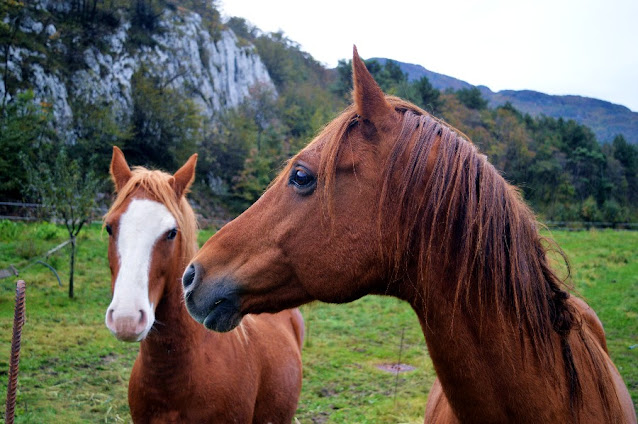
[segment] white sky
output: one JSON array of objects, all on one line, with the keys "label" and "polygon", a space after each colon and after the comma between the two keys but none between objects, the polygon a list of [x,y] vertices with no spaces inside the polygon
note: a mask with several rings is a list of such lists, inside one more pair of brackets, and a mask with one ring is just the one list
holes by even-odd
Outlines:
[{"label": "white sky", "polygon": [[282,30],[286,36],[324,65],[334,67],[339,59],[352,58],[352,45],[356,44],[361,58],[382,57],[421,65],[429,70],[451,76],[476,85],[485,85],[494,91],[530,89],[550,94],[572,94],[597,98],[626,106],[638,112],[638,0],[421,0],[350,1],[344,0],[219,0],[223,17],[239,16],[266,32]]}]

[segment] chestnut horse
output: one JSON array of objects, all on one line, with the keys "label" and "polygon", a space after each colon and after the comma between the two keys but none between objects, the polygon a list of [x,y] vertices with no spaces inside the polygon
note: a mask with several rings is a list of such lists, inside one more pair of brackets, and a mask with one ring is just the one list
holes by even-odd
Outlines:
[{"label": "chestnut horse", "polygon": [[303,320],[298,309],[250,317],[234,332],[222,334],[209,331],[191,319],[184,305],[181,277],[188,262],[196,252],[196,218],[185,197],[194,177],[196,154],[172,176],[163,172],[137,168],[131,171],[121,151],[114,146],[111,173],[118,195],[105,219],[109,240],[108,254],[112,278],[113,299],[106,313],[106,325],[118,339],[125,341],[141,341],[138,355],[133,367],[129,383],[129,403],[133,422],[141,423],[290,423],[296,411],[302,381],[301,350],[303,335]]},{"label": "chestnut horse", "polygon": [[502,423],[637,422],[629,393],[609,356],[602,326],[594,312],[581,300],[567,294],[547,258],[548,244],[539,234],[537,220],[518,194],[464,135],[404,100],[384,95],[355,51],[353,60],[354,102],[291,161],[258,201],[208,240],[193,260],[183,278],[187,307],[192,316],[211,330],[228,331],[238,325],[245,314],[277,311],[316,300],[339,303],[351,301],[367,294],[392,295],[409,302],[419,319],[437,376],[426,406],[426,422]]}]

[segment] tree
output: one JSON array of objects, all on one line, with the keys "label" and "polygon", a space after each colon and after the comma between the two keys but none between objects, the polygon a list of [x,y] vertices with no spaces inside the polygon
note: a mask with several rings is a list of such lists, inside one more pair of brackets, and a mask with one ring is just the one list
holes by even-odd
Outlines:
[{"label": "tree", "polygon": [[333,93],[338,97],[345,100],[350,101],[350,95],[353,88],[352,79],[352,61],[350,60],[340,59],[338,63],[336,70],[337,74],[337,78],[330,88]]},{"label": "tree", "polygon": [[240,40],[242,39],[249,42],[257,38],[258,34],[258,30],[253,26],[247,22],[244,18],[236,17],[230,17],[226,24],[235,34]]},{"label": "tree", "polygon": [[[103,183],[91,170],[85,172],[86,167],[81,165],[78,161],[69,159],[65,148],[59,149],[52,162],[48,162],[45,157],[40,157],[39,161],[35,163],[23,156],[23,162],[27,172],[27,178],[29,190],[42,205],[42,209],[50,214],[53,219],[61,221],[67,229],[71,246],[70,259],[69,298],[74,298],[74,274],[76,245],[77,237],[84,225],[90,221],[95,203],[95,197]],[[50,146],[42,151],[51,151],[55,146]]]},{"label": "tree", "polygon": [[628,187],[627,194],[628,202],[633,206],[638,206],[638,146],[629,144],[622,135],[617,135],[612,142],[613,150],[613,157],[622,164],[625,179]]},{"label": "tree", "polygon": [[174,168],[195,151],[202,138],[201,124],[202,118],[199,109],[192,99],[188,98],[179,91],[168,87],[173,77],[163,81],[158,77],[147,75],[144,67],[134,74],[132,80],[132,89],[133,107],[131,135],[130,139],[126,141],[122,150],[135,163],[163,168]]},{"label": "tree", "polygon": [[266,67],[271,79],[279,91],[287,85],[304,78],[304,74],[300,70],[292,52],[296,50],[298,51],[298,47],[280,31],[273,33],[258,37],[253,42],[257,48],[260,58]]},{"label": "tree", "polygon": [[404,73],[396,62],[391,60],[386,60],[382,66],[376,59],[372,59],[365,61],[366,67],[371,74],[382,89],[385,92],[389,94],[396,94],[397,88],[403,83],[407,83],[407,74]]},{"label": "tree", "polygon": [[471,109],[481,110],[487,108],[488,102],[482,96],[480,91],[476,86],[471,88],[463,89],[456,91],[456,95],[459,100],[467,107]]},{"label": "tree", "polygon": [[434,88],[426,76],[424,76],[417,80],[413,84],[418,105],[432,114],[436,114],[440,113],[440,108],[442,104],[440,97],[440,91]]},{"label": "tree", "polygon": [[30,90],[15,96],[0,112],[0,198],[7,200],[22,200],[23,181],[27,178],[20,159],[21,155],[29,155],[39,147],[55,137],[49,125],[51,117],[50,108],[39,105],[33,101],[34,95]]},{"label": "tree", "polygon": [[73,125],[72,129],[77,141],[68,149],[71,157],[88,158],[93,156],[95,160],[90,161],[87,165],[99,175],[106,174],[111,160],[113,145],[121,146],[126,144],[132,137],[132,129],[118,120],[112,104],[106,103],[90,103],[76,99],[71,105],[73,112]]}]

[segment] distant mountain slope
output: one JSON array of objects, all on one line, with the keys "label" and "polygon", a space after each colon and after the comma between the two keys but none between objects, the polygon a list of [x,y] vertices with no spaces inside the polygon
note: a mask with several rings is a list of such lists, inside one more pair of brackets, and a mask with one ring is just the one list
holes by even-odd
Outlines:
[{"label": "distant mountain slope", "polygon": [[528,90],[519,91],[505,90],[495,93],[490,91],[487,87],[479,87],[491,106],[501,105],[508,101],[517,109],[534,116],[542,114],[557,118],[572,119],[591,128],[600,142],[612,141],[616,135],[622,134],[629,143],[638,144],[638,113],[633,112],[624,106],[597,99],[572,95],[560,96],[546,94]]},{"label": "distant mountain slope", "polygon": [[[490,107],[495,107],[510,102],[516,109],[533,116],[544,115],[556,118],[572,119],[591,128],[600,142],[610,142],[617,134],[622,134],[629,143],[638,144],[638,113],[632,111],[624,106],[597,99],[572,95],[561,96],[551,95],[529,90],[503,90],[495,93],[485,86],[478,86],[483,96],[489,103]],[[411,64],[395,61],[408,76],[410,81],[426,76],[433,86],[442,91],[450,88],[455,90],[474,87],[465,81],[427,70],[422,65]],[[373,58],[382,64],[388,59],[382,58]]]}]

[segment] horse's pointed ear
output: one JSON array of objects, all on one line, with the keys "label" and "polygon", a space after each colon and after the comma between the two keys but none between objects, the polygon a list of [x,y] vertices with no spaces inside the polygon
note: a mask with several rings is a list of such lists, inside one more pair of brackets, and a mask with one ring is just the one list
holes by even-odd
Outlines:
[{"label": "horse's pointed ear", "polygon": [[115,186],[116,191],[120,191],[123,186],[128,182],[132,175],[131,171],[127,163],[123,153],[117,146],[113,146],[113,151],[112,160],[110,166],[110,173]]},{"label": "horse's pointed ear", "polygon": [[198,155],[194,153],[188,160],[173,176],[170,180],[170,183],[176,194],[178,198],[186,194],[191,185],[194,180],[195,176],[195,172]]},{"label": "horse's pointed ear", "polygon": [[363,118],[371,122],[378,127],[384,127],[388,120],[393,114],[393,108],[387,101],[383,92],[367,69],[365,64],[358,54],[356,46],[354,46],[352,63],[353,69],[353,96],[357,113]]}]

